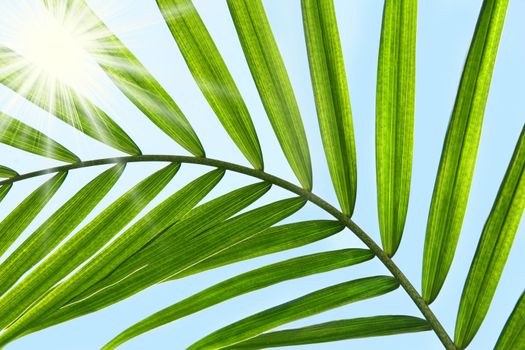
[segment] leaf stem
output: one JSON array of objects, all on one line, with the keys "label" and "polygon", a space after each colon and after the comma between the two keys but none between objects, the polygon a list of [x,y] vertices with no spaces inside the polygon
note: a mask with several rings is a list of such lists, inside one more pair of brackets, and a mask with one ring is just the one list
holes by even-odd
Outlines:
[{"label": "leaf stem", "polygon": [[174,155],[139,155],[133,156],[99,159],[79,162],[32,172],[15,176],[0,182],[0,186],[10,184],[31,178],[48,174],[101,165],[124,163],[147,162],[176,162],[201,165],[221,168],[257,178],[271,183],[296,194],[316,205],[331,215],[342,223],[356,235],[378,258],[399,282],[424,316],[444,346],[448,350],[457,350],[456,346],[429,306],[408,279],[393,261],[375,242],[366,232],[353,221],[339,210],[315,194],[292,183],[260,170],[257,170],[236,164],[210,158]]}]

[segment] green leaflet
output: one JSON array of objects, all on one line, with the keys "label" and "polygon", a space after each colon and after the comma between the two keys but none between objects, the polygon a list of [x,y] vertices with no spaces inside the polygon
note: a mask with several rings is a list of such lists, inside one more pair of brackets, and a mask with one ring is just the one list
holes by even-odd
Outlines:
[{"label": "green leaflet", "polygon": [[450,267],[460,233],[466,208],[476,160],[484,113],[499,42],[504,23],[508,0],[484,0],[463,72],[454,108],[445,139],[431,204],[427,227],[424,251],[422,283],[423,298],[430,303],[436,298],[443,284]]},{"label": "green leaflet", "polygon": [[[94,12],[90,8],[84,0],[68,0],[71,12],[76,15],[81,14],[83,22],[91,25],[90,29],[97,38],[97,42],[93,45],[86,45],[85,49],[89,52],[117,86],[130,100],[140,110],[156,125],[164,132],[183,147],[196,156],[201,157],[205,156],[204,150],[194,130],[183,113],[171,97],[159,83],[129,49],[117,38]],[[51,11],[63,11],[64,1],[50,0],[42,0]]]},{"label": "green leaflet", "polygon": [[74,296],[82,292],[103,278],[122,263],[170,226],[183,217],[186,213],[209,193],[222,178],[225,170],[217,169],[199,178],[171,196],[142,218],[107,247],[104,249],[85,265],[66,280],[53,289],[21,316],[12,327],[15,328],[24,324],[28,325],[60,307]]},{"label": "green leaflet", "polygon": [[159,8],[194,78],[211,107],[234,142],[255,169],[263,169],[263,158],[257,134],[247,108],[237,87],[226,65],[191,0],[156,0]]},{"label": "green leaflet", "polygon": [[350,100],[340,40],[337,25],[333,0],[302,0],[303,21],[311,75],[320,129],[326,157],[330,173],[336,194],[344,214],[348,216],[352,215],[355,204],[357,184],[356,153]]},{"label": "green leaflet", "polygon": [[[46,205],[63,183],[67,175],[67,172],[62,172],[57,174],[34,191],[17,206],[0,224],[0,256],[6,252],[6,251],[19,236],[29,225]],[[1,192],[5,192],[0,197],[5,196],[10,187],[8,186]]]},{"label": "green leaflet", "polygon": [[276,43],[261,0],[228,0],[228,6],[250,69],[267,114],[287,160],[299,181],[304,188],[311,190],[312,186],[312,168],[306,135],[295,96],[283,61]]},{"label": "green leaflet", "polygon": [[0,203],[3,200],[8,193],[12,186],[13,185],[10,184],[6,185],[0,186]]},{"label": "green leaflet", "polygon": [[374,256],[370,251],[362,249],[346,249],[303,256],[270,265],[236,276],[206,289],[152,315],[129,328],[123,332],[106,345],[103,349],[113,349],[132,338],[163,325],[235,297],[285,281],[349,266],[372,259]]},{"label": "green leaflet", "polygon": [[396,289],[400,285],[394,278],[385,276],[375,276],[346,282],[328,287],[314,292],[288,302],[263,311],[231,324],[212,333],[190,346],[187,350],[204,349],[218,349],[251,338],[271,329],[296,320],[314,315],[344,305],[384,294]]},{"label": "green leaflet", "polygon": [[[38,329],[90,312],[95,311],[105,306],[110,305],[152,285],[166,280],[172,275],[189,267],[257,233],[260,227],[265,228],[287,217],[305,205],[303,200],[296,198],[286,200],[276,202],[241,215],[213,228],[207,232],[196,235],[193,239],[180,240],[175,237],[170,241],[166,242],[164,249],[157,249],[158,255],[151,258],[145,265],[118,281],[116,285],[110,285],[105,289],[98,289],[94,293],[78,296],[76,300],[62,307],[55,315],[51,315],[51,319],[47,318],[37,325]],[[29,333],[37,329],[30,329]]]},{"label": "green leaflet", "polygon": [[8,67],[0,71],[0,83],[4,85],[34,104],[47,111],[87,135],[125,153],[133,155],[141,154],[140,150],[130,137],[102,110],[85,98],[80,95],[71,88],[57,81],[51,86],[45,85],[45,79],[41,80],[31,81],[29,76],[33,67],[33,63],[6,47],[0,44],[0,66]]},{"label": "green leaflet", "polygon": [[525,127],[524,127],[510,163],[489,216],[485,224],[463,291],[456,322],[455,343],[461,348],[466,348],[474,337],[482,323],[489,308],[503,270],[522,216],[525,208]]},{"label": "green leaflet", "polygon": [[[113,284],[145,266],[149,269],[154,269],[154,261],[158,260],[158,263],[165,264],[166,259],[172,259],[177,256],[176,250],[181,249],[182,244],[202,233],[219,225],[225,220],[248,206],[264,195],[270,188],[270,184],[262,182],[239,189],[217,198],[198,207],[191,211],[179,222],[171,227],[157,239],[122,264],[117,270],[112,272],[111,276],[105,280],[103,285],[95,286],[86,293],[92,293],[98,289],[102,289]],[[162,275],[158,281],[169,276]],[[152,274],[145,271],[150,276],[145,279],[151,278]],[[179,266],[173,266],[176,271]]]},{"label": "green leaflet", "polygon": [[315,242],[333,235],[341,231],[345,227],[339,221],[319,220],[314,220],[282,225],[269,228],[245,240],[206,259],[178,274],[172,277],[178,279],[226,265],[260,256],[288,250]]},{"label": "green leaflet", "polygon": [[17,176],[18,174],[17,172],[7,167],[0,165],[0,178],[9,178]]},{"label": "green leaflet", "polygon": [[295,329],[290,329],[262,334],[256,337],[231,346],[225,347],[224,349],[238,350],[259,349],[274,347],[314,344],[328,342],[359,338],[390,335],[426,331],[431,329],[426,320],[410,316],[395,315],[393,316],[376,316],[333,321]]},{"label": "green leaflet", "polygon": [[379,54],[376,103],[376,166],[378,205],[378,213],[381,237],[384,250],[389,256],[393,256],[399,246],[403,233],[409,201],[412,166],[415,96],[416,48],[417,14],[417,0],[386,0],[384,7],[383,20]]},{"label": "green leaflet", "polygon": [[124,165],[117,165],[98,176],[84,187],[70,199],[47,220],[12,253],[5,261],[0,264],[0,295],[6,292],[21,276],[42,259],[65,239],[86,217],[109,191],[119,178],[124,169]]},{"label": "green leaflet", "polygon": [[190,261],[187,265],[192,265],[202,260],[200,256],[206,252],[205,246],[206,242],[198,240],[197,252],[190,254],[192,246],[188,243],[191,239],[205,231],[211,229],[217,233],[210,238],[223,245],[234,237],[220,240],[220,236],[232,234],[223,221],[251,204],[265,194],[272,185],[262,182],[236,190],[205,203],[192,210],[180,220],[147,245],[130,257],[113,271],[108,271],[105,278],[94,284],[80,294],[72,296],[66,306],[48,315],[36,326],[40,329],[94,311],[122,300],[154,284],[161,282],[184,268],[181,262],[183,258]]},{"label": "green leaflet", "polygon": [[494,349],[495,350],[524,350],[525,348],[525,292],[523,292],[512,313],[509,317]]},{"label": "green leaflet", "polygon": [[28,152],[65,162],[72,163],[80,161],[78,157],[63,146],[44,134],[26,124],[3,113],[0,113],[0,142]]},{"label": "green leaflet", "polygon": [[179,169],[180,164],[172,164],[156,172],[131,189],[113,203],[88,224],[63,244],[39,265],[34,269],[21,281],[0,298],[0,325],[4,327],[11,324],[0,336],[0,345],[4,345],[15,338],[32,321],[34,311],[38,313],[39,309],[27,308],[39,299],[45,292],[89,258],[101,248],[110,240],[137,215],[141,212],[144,208],[169,182]]}]

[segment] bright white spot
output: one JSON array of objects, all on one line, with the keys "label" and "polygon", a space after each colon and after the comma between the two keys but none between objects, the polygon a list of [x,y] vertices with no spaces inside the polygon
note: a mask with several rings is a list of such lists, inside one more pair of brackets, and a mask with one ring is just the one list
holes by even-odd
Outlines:
[{"label": "bright white spot", "polygon": [[93,70],[88,53],[83,49],[84,41],[83,35],[79,30],[72,13],[68,13],[67,18],[56,18],[42,6],[39,10],[34,9],[25,20],[18,23],[16,30],[15,50],[33,63],[40,73],[53,80],[57,80],[70,86],[78,91],[84,90],[91,80],[90,75]]}]

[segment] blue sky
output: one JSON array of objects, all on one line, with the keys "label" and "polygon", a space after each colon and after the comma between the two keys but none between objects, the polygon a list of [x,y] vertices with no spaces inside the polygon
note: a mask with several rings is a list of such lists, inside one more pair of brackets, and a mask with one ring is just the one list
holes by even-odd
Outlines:
[{"label": "blue sky", "polygon": [[[404,238],[394,260],[420,290],[422,252],[427,215],[441,148],[464,62],[481,2],[477,0],[420,1],[418,22],[415,150],[411,198]],[[450,274],[439,297],[432,307],[448,331],[452,334],[462,288],[477,242],[525,119],[523,100],[525,93],[525,48],[523,44],[525,0],[511,0],[487,106],[477,165],[462,233]],[[243,157],[228,138],[192,78],[153,0],[89,0],[90,5],[160,81],[186,114],[203,142],[209,157],[245,164]],[[383,1],[374,0],[335,0],[352,102],[358,160],[358,192],[354,220],[379,241],[376,204],[374,147],[375,85],[378,45]],[[363,246],[348,230],[329,239],[300,249],[254,260],[153,287],[123,302],[96,313],[26,337],[8,346],[8,350],[36,349],[77,350],[98,348],[123,329],[146,316],[210,285],[247,270],[290,257],[323,250]],[[121,349],[182,349],[217,328],[256,312],[326,286],[351,279],[388,273],[376,259],[364,264],[275,286],[225,303],[144,335],[124,345]],[[302,26],[299,0],[265,0],[264,4],[293,85],[309,139],[314,171],[314,192],[336,204],[321,145],[311,87]],[[280,150],[261,103],[241,50],[225,1],[195,0],[196,5],[242,93],[259,133],[268,172],[295,181]],[[109,112],[139,145],[144,153],[183,154],[183,150],[155,127],[115,88],[99,69],[93,68],[93,76],[98,85],[87,90],[87,94]],[[518,233],[490,311],[471,348],[487,349],[492,347],[518,297],[525,288],[522,267],[525,263],[525,230],[523,224]],[[16,96],[6,88],[0,87],[0,110],[12,114],[51,135],[84,159],[113,156],[119,153],[82,135]],[[381,297],[350,305],[289,325],[298,326],[331,320],[381,314],[420,314],[402,289]],[[304,349],[377,349],[381,348],[442,349],[433,332],[422,333],[309,346]],[[0,42],[13,42],[14,23],[31,19],[39,0],[1,0]],[[65,184],[23,236],[26,237],[72,194],[103,169],[96,168],[71,172]],[[89,219],[161,164],[129,165],[122,178]],[[22,172],[50,167],[58,163],[0,146],[1,162]],[[40,178],[18,184],[0,206],[1,219],[25,196],[44,180]],[[206,170],[195,166],[183,166],[180,172],[149,208]],[[254,181],[235,174],[228,174],[209,198]],[[328,218],[326,214],[309,205],[288,221]],[[258,205],[289,196],[283,190],[273,189]]]}]

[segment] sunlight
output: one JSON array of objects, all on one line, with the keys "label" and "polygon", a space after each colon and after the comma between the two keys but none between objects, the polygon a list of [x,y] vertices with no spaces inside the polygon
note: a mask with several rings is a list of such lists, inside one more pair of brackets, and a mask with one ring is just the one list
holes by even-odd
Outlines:
[{"label": "sunlight", "polygon": [[18,26],[15,30],[14,49],[34,65],[35,74],[43,75],[49,80],[54,80],[70,86],[78,91],[85,90],[87,85],[92,84],[90,76],[93,70],[88,55],[83,48],[85,41],[85,34],[80,26],[81,15],[72,11],[63,11],[52,14],[43,7],[34,8],[28,16],[27,20],[18,22]]},{"label": "sunlight", "polygon": [[39,17],[37,21],[27,21],[20,32],[20,41],[22,45],[21,53],[49,75],[70,85],[77,85],[85,79],[86,71],[83,63],[84,59],[84,53],[82,49],[79,45],[79,39],[73,36],[72,33],[58,23],[50,16]]}]

